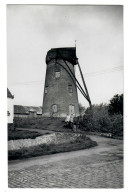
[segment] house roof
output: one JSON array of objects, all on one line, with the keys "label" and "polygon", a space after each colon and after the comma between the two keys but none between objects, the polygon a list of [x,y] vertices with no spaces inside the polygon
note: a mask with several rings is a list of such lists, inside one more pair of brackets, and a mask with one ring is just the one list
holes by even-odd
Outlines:
[{"label": "house roof", "polygon": [[14,113],[17,114],[27,114],[27,112],[24,107],[25,106],[18,105],[14,105]]},{"label": "house roof", "polygon": [[29,112],[36,112],[38,114],[42,114],[42,107],[27,106],[16,105],[14,105],[14,113],[17,114],[29,114]]},{"label": "house roof", "polygon": [[7,87],[7,97],[13,99],[14,97],[11,93]]}]

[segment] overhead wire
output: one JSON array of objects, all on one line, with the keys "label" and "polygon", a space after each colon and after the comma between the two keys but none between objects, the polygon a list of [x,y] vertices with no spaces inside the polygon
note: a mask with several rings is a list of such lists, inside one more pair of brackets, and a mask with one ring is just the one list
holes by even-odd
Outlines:
[{"label": "overhead wire", "polygon": [[[85,73],[83,74],[87,76],[86,77],[94,76],[102,74],[106,74],[112,72],[119,71],[123,70],[123,66],[119,66],[117,67],[113,67],[109,69],[106,69],[94,72]],[[76,74],[79,75],[81,74]]]}]

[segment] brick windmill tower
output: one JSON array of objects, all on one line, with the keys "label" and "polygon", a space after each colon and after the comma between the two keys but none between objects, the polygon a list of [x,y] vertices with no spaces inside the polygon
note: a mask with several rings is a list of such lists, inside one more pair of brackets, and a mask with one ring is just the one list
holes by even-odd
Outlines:
[{"label": "brick windmill tower", "polygon": [[68,114],[74,114],[75,116],[79,116],[79,112],[78,99],[76,83],[74,76],[73,78],[71,74],[75,75],[74,66],[75,64],[76,66],[76,51],[74,47],[71,48],[55,48],[48,51],[46,58],[46,63],[47,65],[45,83],[44,91],[43,108],[43,116],[52,117],[50,116],[57,117],[64,117]]},{"label": "brick windmill tower", "polygon": [[[91,102],[87,88],[84,79],[80,66],[78,59],[76,56],[76,47],[69,47],[67,48],[54,48],[48,51],[46,57],[46,63],[47,65],[45,82],[44,93],[43,106],[42,115],[48,117],[64,117],[68,114],[74,114],[75,116],[79,116],[79,110],[78,101],[77,88],[79,89],[82,94],[87,100],[89,103],[91,108]],[[85,90],[83,90],[83,89],[75,76],[74,65],[78,64],[79,69],[83,83]]]}]

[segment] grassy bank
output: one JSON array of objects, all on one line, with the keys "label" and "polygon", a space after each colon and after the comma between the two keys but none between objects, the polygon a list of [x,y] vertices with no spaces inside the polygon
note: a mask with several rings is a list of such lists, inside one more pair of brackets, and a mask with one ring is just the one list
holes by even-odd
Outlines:
[{"label": "grassy bank", "polygon": [[64,128],[65,122],[65,118],[46,118],[40,117],[42,118],[14,118],[14,124],[16,128],[25,128],[40,129],[54,131],[65,131],[65,126]]},{"label": "grassy bank", "polygon": [[113,135],[110,133],[94,132],[87,132],[86,130],[86,135],[94,135],[108,138],[116,139],[123,140],[123,136],[119,136]]},{"label": "grassy bank", "polygon": [[22,130],[8,130],[8,140],[12,140],[25,139],[34,139],[39,136],[48,134],[50,133],[45,131],[44,133],[40,133],[36,131]]},{"label": "grassy bank", "polygon": [[44,155],[48,155],[62,152],[66,152],[79,150],[84,149],[90,148],[96,146],[97,144],[96,142],[91,140],[91,139],[86,137],[85,134],[82,137],[78,138],[74,141],[60,144],[45,144],[32,147],[20,149],[20,150],[9,151],[8,154],[8,159],[11,160],[21,159],[33,157]]}]

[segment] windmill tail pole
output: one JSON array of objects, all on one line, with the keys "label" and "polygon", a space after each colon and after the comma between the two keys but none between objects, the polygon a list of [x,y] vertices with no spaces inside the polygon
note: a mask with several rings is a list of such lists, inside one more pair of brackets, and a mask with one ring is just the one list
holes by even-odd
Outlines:
[{"label": "windmill tail pole", "polygon": [[92,108],[92,106],[90,98],[86,84],[84,79],[80,65],[78,61],[78,60],[77,58],[77,62],[81,76],[85,90],[87,95],[90,107],[91,110]]}]

